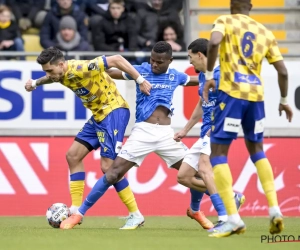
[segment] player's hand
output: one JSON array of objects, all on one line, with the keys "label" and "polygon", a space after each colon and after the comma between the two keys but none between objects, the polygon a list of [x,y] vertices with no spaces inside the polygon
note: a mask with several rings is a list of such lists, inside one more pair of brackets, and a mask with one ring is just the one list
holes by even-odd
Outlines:
[{"label": "player's hand", "polygon": [[282,115],[282,111],[284,111],[286,113],[286,117],[290,123],[292,121],[293,113],[293,112],[289,105],[287,105],[279,104],[279,113],[280,117]]},{"label": "player's hand", "polygon": [[216,83],[215,85],[215,80],[213,79],[206,81],[205,86],[204,84],[203,97],[205,102],[208,103],[209,101],[209,92],[211,88],[213,92],[214,90],[215,92]]},{"label": "player's hand", "polygon": [[146,80],[141,84],[139,85],[141,92],[147,95],[150,95],[150,91],[152,87],[152,85]]},{"label": "player's hand", "polygon": [[30,92],[36,89],[36,87],[32,87],[32,81],[34,80],[30,79],[26,82],[25,87],[26,91],[29,92]]},{"label": "player's hand", "polygon": [[178,142],[182,140],[181,139],[185,137],[187,133],[185,130],[182,130],[176,133],[175,134],[173,139]]}]

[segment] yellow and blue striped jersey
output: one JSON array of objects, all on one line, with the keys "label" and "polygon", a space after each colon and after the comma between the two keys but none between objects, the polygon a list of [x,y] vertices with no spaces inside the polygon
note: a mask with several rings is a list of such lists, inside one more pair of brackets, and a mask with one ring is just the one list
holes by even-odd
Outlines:
[{"label": "yellow and blue striped jersey", "polygon": [[102,121],[109,113],[118,108],[129,108],[129,106],[118,90],[115,83],[105,71],[107,68],[107,64],[105,56],[101,56],[91,60],[71,60],[67,61],[68,65],[68,69],[63,78],[62,84],[72,90],[82,101],[84,106],[92,111],[95,120],[98,122]]},{"label": "yellow and blue striped jersey", "polygon": [[231,96],[237,98],[255,102],[264,100],[264,85],[261,76],[261,68],[263,60],[266,57],[269,63],[273,63],[278,61],[283,60],[276,40],[272,32],[258,22],[246,15],[238,14],[232,15],[222,15],[215,20],[213,28],[211,32],[217,31],[223,33],[223,39],[220,45],[220,57],[221,75],[219,89]]}]

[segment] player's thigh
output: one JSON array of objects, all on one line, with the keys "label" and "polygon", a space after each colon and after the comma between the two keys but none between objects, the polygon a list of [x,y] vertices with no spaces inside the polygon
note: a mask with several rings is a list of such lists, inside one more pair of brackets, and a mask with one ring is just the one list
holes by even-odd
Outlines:
[{"label": "player's thigh", "polygon": [[202,138],[200,152],[198,167],[198,171],[201,177],[203,173],[204,174],[212,173],[212,167],[210,162],[211,148],[210,137],[206,136],[203,139]]},{"label": "player's thigh", "polygon": [[100,146],[96,133],[93,123],[93,117],[86,122],[84,126],[79,132],[76,136],[74,141],[69,149],[67,153],[67,158],[68,162],[75,161],[80,161],[91,151],[98,148]]},{"label": "player's thigh", "polygon": [[144,122],[140,122],[142,123],[136,123],[133,128],[129,137],[125,143],[122,147],[121,151],[119,152],[118,157],[122,158],[128,161],[135,163],[135,166],[140,166],[147,155],[155,151],[156,143],[156,130],[152,128],[152,124],[148,124]]},{"label": "player's thigh", "polygon": [[183,161],[178,172],[177,177],[177,181],[183,185],[187,185],[187,183],[191,183],[192,182],[192,178],[194,178],[197,173],[197,170],[190,165],[186,162]]},{"label": "player's thigh", "polygon": [[199,138],[188,151],[185,156],[183,160],[183,162],[192,168],[197,172],[198,172],[198,168],[199,162],[200,152],[202,148],[203,140],[200,138]]},{"label": "player's thigh", "polygon": [[177,142],[173,139],[174,135],[174,131],[170,128],[170,131],[166,130],[165,132],[165,136],[161,137],[160,138],[157,142],[157,146],[155,152],[157,154],[166,162],[169,168],[173,168],[171,167],[183,159],[188,152],[188,149],[186,145],[182,142]]},{"label": "player's thigh", "polygon": [[[263,139],[264,126],[265,122],[265,117],[264,102],[248,102],[247,108],[244,113],[242,121],[242,126],[244,134],[245,139],[248,141],[255,143],[262,143]],[[252,148],[250,144],[248,145]]]},{"label": "player's thigh", "polygon": [[212,125],[210,138],[212,143],[219,144],[230,144],[234,138],[236,139],[240,128],[243,112],[243,100],[232,97],[222,91],[219,91],[218,94],[216,105],[213,111],[212,116]]},{"label": "player's thigh", "polygon": [[104,120],[95,124],[95,128],[100,145],[101,149],[101,157],[107,158],[113,160],[117,157],[117,153],[118,154],[122,147],[125,131],[130,117],[130,113],[128,109],[123,108],[119,108],[114,110],[106,116]]}]

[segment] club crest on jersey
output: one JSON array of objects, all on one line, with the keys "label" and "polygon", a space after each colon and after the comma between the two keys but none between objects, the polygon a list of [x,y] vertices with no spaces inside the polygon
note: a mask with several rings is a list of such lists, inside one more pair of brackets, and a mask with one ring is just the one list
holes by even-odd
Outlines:
[{"label": "club crest on jersey", "polygon": [[99,67],[98,67],[97,63],[91,62],[93,63],[89,63],[88,66],[88,71],[96,70],[99,71]]},{"label": "club crest on jersey", "polygon": [[172,81],[174,80],[175,76],[174,74],[170,74],[169,76],[169,80]]},{"label": "club crest on jersey", "polygon": [[82,88],[77,89],[74,91],[77,96],[84,96],[88,94],[89,92],[86,88],[82,87]]}]

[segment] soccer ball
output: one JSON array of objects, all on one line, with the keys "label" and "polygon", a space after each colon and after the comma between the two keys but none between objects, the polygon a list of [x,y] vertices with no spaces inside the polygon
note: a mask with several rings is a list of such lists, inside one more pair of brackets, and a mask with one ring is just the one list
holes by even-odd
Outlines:
[{"label": "soccer ball", "polygon": [[68,218],[71,214],[69,209],[65,204],[61,203],[55,203],[49,207],[46,213],[46,217],[48,222],[51,227],[55,228],[59,228],[62,221]]}]

